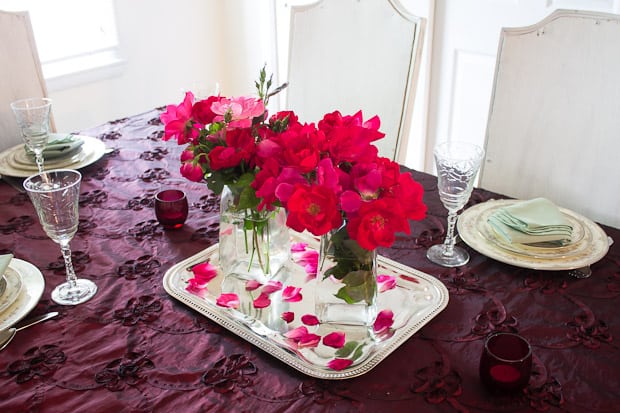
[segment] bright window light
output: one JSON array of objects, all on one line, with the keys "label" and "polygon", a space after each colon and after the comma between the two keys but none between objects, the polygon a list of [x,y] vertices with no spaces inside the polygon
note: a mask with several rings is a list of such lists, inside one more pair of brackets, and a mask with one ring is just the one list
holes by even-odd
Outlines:
[{"label": "bright window light", "polygon": [[109,68],[114,67],[115,73],[122,61],[118,56],[118,41],[113,0],[0,0],[0,9],[11,11],[29,11],[30,18],[44,75],[48,84],[48,89],[60,89],[111,75]]}]

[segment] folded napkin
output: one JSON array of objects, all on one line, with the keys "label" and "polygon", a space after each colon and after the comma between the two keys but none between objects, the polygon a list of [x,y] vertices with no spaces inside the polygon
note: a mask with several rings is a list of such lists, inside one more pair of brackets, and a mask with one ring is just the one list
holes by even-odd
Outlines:
[{"label": "folded napkin", "polygon": [[556,205],[543,197],[516,203],[512,205],[497,209],[488,219],[489,224],[497,234],[509,243],[527,243],[554,242],[560,244],[564,244],[570,241],[572,234],[572,227]]},{"label": "folded napkin", "polygon": [[[79,148],[83,145],[84,141],[81,137],[69,134],[49,134],[48,142],[43,152],[44,159],[52,159],[74,153]],[[25,146],[26,153],[31,156],[35,154]]]},{"label": "folded napkin", "polygon": [[5,255],[0,255],[0,276],[1,278],[4,274],[14,255],[10,254],[3,254]]}]

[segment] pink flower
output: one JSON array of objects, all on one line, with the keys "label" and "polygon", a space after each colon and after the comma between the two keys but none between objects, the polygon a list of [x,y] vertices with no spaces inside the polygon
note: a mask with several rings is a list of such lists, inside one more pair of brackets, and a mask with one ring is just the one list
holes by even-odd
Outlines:
[{"label": "pink flower", "polygon": [[310,326],[318,325],[320,323],[319,322],[318,318],[314,315],[310,314],[307,314],[302,316],[301,320],[303,324]]},{"label": "pink flower", "polygon": [[289,302],[296,302],[301,301],[302,297],[301,292],[301,288],[298,287],[288,286],[286,287],[285,287],[282,293],[282,297],[284,301]]},{"label": "pink flower", "polygon": [[194,96],[191,92],[187,92],[183,101],[178,105],[168,105],[165,112],[160,115],[160,119],[164,124],[164,135],[163,140],[168,140],[172,138],[176,138],[179,145],[194,141],[199,135],[199,125],[196,125],[191,116]]},{"label": "pink flower", "polygon": [[262,100],[256,98],[243,96],[235,98],[222,98],[212,104],[211,109],[215,115],[214,120],[216,122],[226,121],[229,116],[230,121],[227,125],[231,128],[247,128],[251,127],[253,118],[261,116],[265,113],[265,108]]},{"label": "pink flower", "polygon": [[345,359],[337,358],[336,359],[330,360],[327,365],[330,368],[334,370],[339,371],[344,369],[350,366],[353,362],[353,361],[349,359]]},{"label": "pink flower", "polygon": [[380,286],[379,292],[384,292],[392,289],[396,287],[397,282],[395,276],[386,275],[384,274],[380,274],[382,275],[377,275],[377,282]]},{"label": "pink flower", "polygon": [[282,289],[282,283],[279,281],[269,281],[262,289],[262,294],[264,294],[268,295],[273,293]]},{"label": "pink flower", "polygon": [[259,297],[254,300],[253,303],[254,308],[264,308],[268,307],[271,303],[271,301],[268,295],[268,294],[264,293],[264,292],[259,295]]},{"label": "pink flower", "polygon": [[289,323],[293,321],[294,319],[294,313],[292,312],[283,312],[281,316],[281,317],[285,322]]},{"label": "pink flower", "polygon": [[333,332],[323,337],[323,344],[330,347],[337,348],[341,348],[344,346],[345,342],[345,333],[343,332]]},{"label": "pink flower", "polygon": [[376,334],[381,334],[385,332],[392,326],[394,321],[393,318],[393,312],[390,310],[381,310],[377,316],[373,325],[373,329]]},{"label": "pink flower", "polygon": [[255,280],[248,280],[245,287],[246,291],[253,291],[259,288],[262,284]]},{"label": "pink flower", "polygon": [[237,295],[233,293],[222,293],[216,300],[216,304],[219,306],[229,308],[238,308],[240,304],[239,300]]},{"label": "pink flower", "polygon": [[284,336],[292,340],[297,341],[303,336],[308,334],[308,330],[305,326],[302,326],[298,327],[288,331],[288,332],[284,333]]}]

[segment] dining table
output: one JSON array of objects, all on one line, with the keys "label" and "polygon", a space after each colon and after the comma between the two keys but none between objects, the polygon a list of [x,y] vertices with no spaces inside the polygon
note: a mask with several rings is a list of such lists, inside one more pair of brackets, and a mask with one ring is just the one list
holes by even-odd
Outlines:
[{"label": "dining table", "polygon": [[[620,404],[620,229],[601,225],[611,244],[607,253],[591,266],[592,276],[578,279],[563,269],[535,269],[490,258],[458,240],[472,257],[466,265],[446,269],[427,260],[426,249],[445,240],[447,211],[439,199],[436,176],[404,167],[424,187],[425,219],[411,222],[411,234],[399,233],[391,248],[380,248],[378,254],[428,275],[444,286],[448,294],[445,307],[364,374],[342,379],[327,379],[305,374],[168,293],[163,277],[173,266],[217,244],[219,235],[219,197],[200,182],[193,182],[181,177],[179,156],[184,147],[163,139],[162,107],[73,133],[98,139],[107,148],[100,158],[80,169],[82,177],[79,199],[79,227],[71,243],[74,268],[79,277],[93,280],[99,289],[93,299],[75,306],[60,306],[50,299],[51,290],[65,279],[65,265],[58,245],[45,235],[28,195],[8,178],[0,181],[0,254],[9,254],[39,269],[45,282],[42,294],[25,318],[57,310],[58,316],[18,332],[10,344],[0,352],[0,412],[484,412],[619,412]],[[479,362],[486,336],[499,331],[518,333],[531,343],[533,357],[531,378],[524,390],[508,395],[491,394],[479,381]],[[181,229],[164,229],[154,216],[155,193],[169,185],[184,190],[189,200],[189,216]],[[465,209],[506,196],[475,187]]]}]

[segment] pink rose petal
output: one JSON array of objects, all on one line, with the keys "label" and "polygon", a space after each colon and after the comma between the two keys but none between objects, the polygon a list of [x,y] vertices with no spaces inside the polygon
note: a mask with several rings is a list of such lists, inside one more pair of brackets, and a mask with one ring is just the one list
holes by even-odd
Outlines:
[{"label": "pink rose petal", "polygon": [[291,252],[298,252],[305,251],[308,244],[303,242],[293,242],[291,245]]},{"label": "pink rose petal", "polygon": [[213,265],[208,262],[203,262],[192,267],[192,273],[196,279],[203,283],[208,283],[217,276],[217,268]]},{"label": "pink rose petal", "polygon": [[261,293],[258,298],[256,298],[253,302],[254,309],[255,308],[264,308],[268,307],[271,303],[271,301],[268,294],[262,293]]},{"label": "pink rose petal", "polygon": [[308,330],[305,326],[301,326],[284,333],[284,336],[293,340],[297,341],[303,336],[308,334]]},{"label": "pink rose petal", "polygon": [[353,362],[352,360],[348,359],[343,359],[337,358],[328,362],[327,366],[332,369],[335,370],[339,371],[344,369],[350,366]]},{"label": "pink rose petal", "polygon": [[262,284],[255,280],[248,280],[245,287],[246,291],[253,291],[259,288]]},{"label": "pink rose petal", "polygon": [[268,295],[274,292],[278,291],[282,289],[282,283],[279,281],[270,281],[263,287],[262,292],[262,294],[266,294]]},{"label": "pink rose petal", "polygon": [[341,348],[344,346],[345,342],[345,333],[343,332],[333,332],[323,337],[323,344],[330,347],[337,348]]},{"label": "pink rose petal", "polygon": [[310,326],[318,325],[320,323],[319,322],[318,318],[314,315],[310,314],[306,314],[301,317],[301,320],[303,324]]},{"label": "pink rose petal", "polygon": [[200,297],[203,298],[205,297],[208,291],[205,283],[204,285],[199,283],[193,278],[189,280],[188,279],[188,284],[186,287],[186,291],[190,292],[190,293]]},{"label": "pink rose petal", "polygon": [[285,322],[289,323],[293,321],[294,319],[294,313],[292,312],[283,312],[281,316],[281,317]]},{"label": "pink rose petal", "polygon": [[376,334],[380,334],[388,330],[392,326],[394,321],[393,318],[393,312],[390,310],[382,310],[377,316],[373,325],[373,329]]},{"label": "pink rose petal", "polygon": [[384,275],[378,275],[377,278],[377,282],[380,286],[379,291],[381,293],[392,289],[396,287],[396,277],[394,276],[386,275],[382,274]]},{"label": "pink rose petal", "polygon": [[233,293],[225,293],[220,295],[221,296],[217,298],[216,303],[219,306],[229,308],[238,308],[240,304],[239,300],[237,295]]},{"label": "pink rose petal", "polygon": [[321,336],[314,334],[310,333],[305,335],[300,338],[297,344],[299,349],[300,348],[310,348],[317,347],[321,340]]},{"label": "pink rose petal", "polygon": [[301,290],[302,289],[298,287],[288,286],[283,290],[282,295],[282,297],[284,301],[289,302],[297,302],[302,300]]}]

